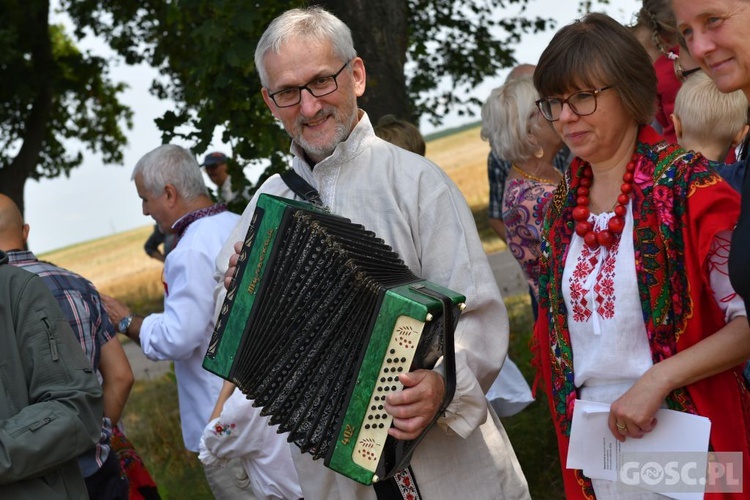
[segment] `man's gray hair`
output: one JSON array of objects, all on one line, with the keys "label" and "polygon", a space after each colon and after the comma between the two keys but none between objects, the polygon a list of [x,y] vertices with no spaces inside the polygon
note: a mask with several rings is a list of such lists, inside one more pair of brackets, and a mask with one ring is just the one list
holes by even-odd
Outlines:
[{"label": "man's gray hair", "polygon": [[135,179],[136,174],[141,173],[144,187],[150,194],[157,195],[162,193],[165,186],[169,184],[173,185],[180,196],[189,202],[203,195],[208,196],[208,190],[196,159],[190,151],[178,145],[166,144],[158,147],[143,156],[137,163],[134,168],[131,179]]},{"label": "man's gray hair", "polygon": [[317,44],[330,43],[335,56],[343,63],[355,58],[357,54],[354,48],[351,31],[341,20],[320,6],[307,7],[288,10],[273,20],[264,32],[257,45],[254,58],[257,71],[260,77],[261,84],[266,87],[268,83],[268,76],[264,63],[264,59],[267,53],[271,51],[279,53],[284,42],[298,37],[310,44]]}]

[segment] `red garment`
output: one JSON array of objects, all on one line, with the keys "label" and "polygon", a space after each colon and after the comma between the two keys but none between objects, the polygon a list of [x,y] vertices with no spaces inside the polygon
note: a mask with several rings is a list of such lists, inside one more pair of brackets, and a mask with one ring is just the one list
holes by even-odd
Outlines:
[{"label": "red garment", "polygon": [[[681,84],[674,71],[674,62],[665,55],[661,55],[653,64],[654,69],[657,77],[657,106],[655,118],[662,128],[662,134],[670,143],[677,144],[674,126],[670,115],[674,112],[674,103]],[[670,50],[677,55],[679,51],[679,47],[674,47]]]},{"label": "red garment", "polygon": [[116,453],[123,470],[127,476],[129,481],[129,500],[159,500],[160,498],[157,487],[153,479],[141,458],[136,451],[133,445],[117,426],[114,426],[111,442],[112,450]]},{"label": "red garment", "polygon": [[[721,231],[731,230],[738,218],[739,200],[737,193],[708,166],[704,158],[668,144],[650,127],[643,127],[639,134],[637,149],[638,158],[633,189],[634,246],[636,254],[636,269],[644,319],[654,364],[659,362],[697,343],[724,326],[723,313],[715,302],[710,289],[706,262],[714,236]],[[565,469],[574,401],[578,395],[574,384],[574,363],[567,324],[567,313],[562,292],[562,277],[567,251],[574,229],[572,211],[576,204],[576,191],[585,163],[576,158],[556,191],[545,219],[539,288],[539,318],[535,326],[533,346],[537,376],[545,388],[556,429],[567,499],[595,498],[591,483],[579,470]],[[750,397],[742,372],[742,365],[674,391],[667,398],[668,408],[706,416],[711,420],[710,448],[714,451],[738,451],[743,453],[743,488],[750,493]],[[707,494],[705,498],[722,498],[721,494]]]}]

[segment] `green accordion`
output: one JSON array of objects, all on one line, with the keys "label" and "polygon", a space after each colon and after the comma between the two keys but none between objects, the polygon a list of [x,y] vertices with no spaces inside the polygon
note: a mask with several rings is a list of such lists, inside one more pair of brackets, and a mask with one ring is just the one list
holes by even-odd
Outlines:
[{"label": "green accordion", "polygon": [[455,367],[453,333],[466,297],[416,277],[391,248],[364,227],[307,203],[261,194],[258,200],[234,276],[230,285],[202,366],[236,385],[294,444],[333,470],[366,485],[387,478],[408,466],[414,450],[427,431],[412,441],[398,441],[387,434],[393,419],[383,410],[386,395],[403,388],[398,379],[399,373],[432,368],[442,355],[446,382],[446,398],[432,425],[452,399],[455,388]]}]

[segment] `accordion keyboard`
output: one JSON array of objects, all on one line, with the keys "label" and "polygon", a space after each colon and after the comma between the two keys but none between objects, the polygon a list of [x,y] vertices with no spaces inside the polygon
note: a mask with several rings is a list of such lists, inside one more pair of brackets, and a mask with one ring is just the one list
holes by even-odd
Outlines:
[{"label": "accordion keyboard", "polygon": [[407,372],[412,364],[424,323],[408,316],[400,316],[396,322],[395,327],[379,372],[379,376],[367,408],[353,451],[352,461],[358,465],[370,471],[375,471],[392,422],[392,416],[387,413],[384,408],[385,400],[388,394],[401,390],[403,386],[398,378],[400,373]]}]

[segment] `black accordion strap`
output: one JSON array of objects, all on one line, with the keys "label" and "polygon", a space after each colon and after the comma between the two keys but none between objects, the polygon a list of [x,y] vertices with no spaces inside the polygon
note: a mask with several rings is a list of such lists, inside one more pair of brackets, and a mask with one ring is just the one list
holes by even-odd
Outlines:
[{"label": "black accordion strap", "polygon": [[[443,329],[444,349],[443,354],[445,377],[445,394],[443,402],[430,425],[433,425],[444,413],[446,409],[452,401],[455,393],[456,385],[456,374],[454,337],[455,323],[451,300],[449,297],[423,285],[419,285],[410,288],[413,290],[441,301],[443,306]],[[416,439],[421,440],[426,433]]]},{"label": "black accordion strap", "polygon": [[[419,285],[410,288],[413,290],[441,301],[443,306],[443,334],[444,344],[443,355],[445,370],[445,398],[428,429],[441,417],[452,400],[455,393],[456,383],[455,363],[454,324],[454,315],[450,298],[423,285]],[[402,500],[407,499],[422,500],[411,466],[408,466],[388,479],[374,484],[375,489],[378,500]],[[427,432],[416,438],[417,443],[423,439]]]},{"label": "black accordion strap", "polygon": [[288,170],[281,173],[280,175],[289,188],[302,199],[309,202],[318,207],[322,208],[326,208],[321,199],[318,191],[293,170]]},{"label": "black accordion strap", "polygon": [[373,484],[374,489],[378,500],[422,500],[421,494],[417,485],[411,466],[409,466],[394,475],[393,477],[387,479]]}]

